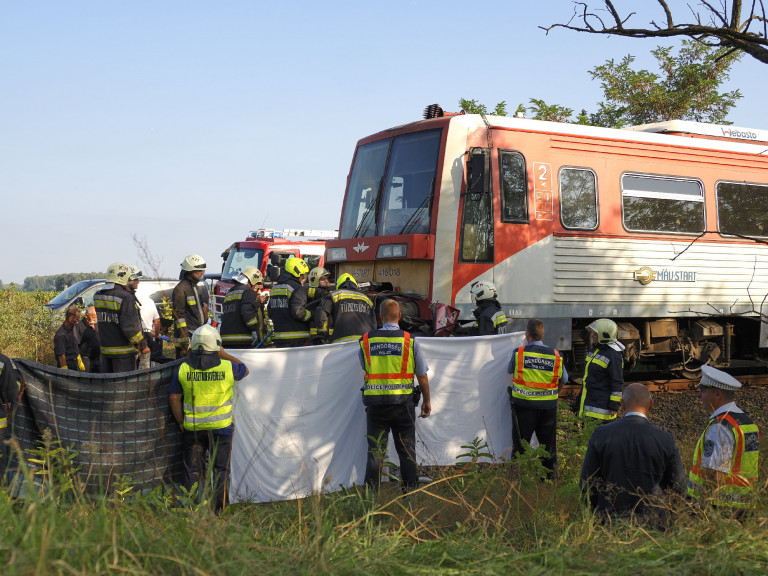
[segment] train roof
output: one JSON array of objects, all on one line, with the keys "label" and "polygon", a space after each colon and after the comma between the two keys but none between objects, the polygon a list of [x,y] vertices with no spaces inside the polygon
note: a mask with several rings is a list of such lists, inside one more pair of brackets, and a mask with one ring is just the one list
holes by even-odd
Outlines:
[{"label": "train roof", "polygon": [[393,132],[418,130],[454,124],[465,126],[467,129],[500,128],[530,132],[537,132],[609,139],[623,139],[641,142],[692,147],[691,138],[698,138],[697,147],[768,156],[768,130],[739,127],[678,120],[635,126],[619,129],[537,120],[517,117],[470,114],[460,114],[417,121],[390,128],[359,140],[358,145],[386,137],[391,137]]}]

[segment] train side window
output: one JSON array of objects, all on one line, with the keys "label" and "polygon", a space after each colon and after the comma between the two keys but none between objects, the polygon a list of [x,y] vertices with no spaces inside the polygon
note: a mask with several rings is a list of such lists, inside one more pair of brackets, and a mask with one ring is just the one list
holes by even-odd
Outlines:
[{"label": "train side window", "polygon": [[494,243],[494,229],[490,171],[490,151],[486,148],[472,148],[469,152],[467,163],[467,183],[463,198],[463,212],[461,234],[460,259],[464,262],[492,262],[494,255],[493,247]]},{"label": "train side window", "polygon": [[716,186],[718,213],[718,224],[720,233],[724,235],[733,235],[753,237],[768,237],[768,185],[739,182],[718,182]]},{"label": "train side window", "polygon": [[528,222],[527,189],[527,181],[524,157],[519,153],[499,150],[499,159],[502,199],[502,222]]},{"label": "train side window", "polygon": [[565,228],[572,229],[595,230],[598,225],[596,175],[591,169],[579,168],[561,168],[559,175],[559,197],[561,222]]},{"label": "train side window", "polygon": [[627,230],[651,232],[690,233],[702,233],[705,229],[705,209],[702,183],[697,180],[662,176],[625,173],[622,177],[623,222]]}]

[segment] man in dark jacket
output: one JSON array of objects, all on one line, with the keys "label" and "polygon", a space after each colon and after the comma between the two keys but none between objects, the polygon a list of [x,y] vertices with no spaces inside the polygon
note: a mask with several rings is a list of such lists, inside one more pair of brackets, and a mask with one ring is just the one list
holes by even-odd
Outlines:
[{"label": "man in dark jacket", "polygon": [[507,319],[497,298],[497,293],[494,284],[488,281],[482,281],[473,283],[470,290],[472,301],[477,303],[477,307],[473,312],[476,322],[471,331],[471,335],[491,335],[502,334],[506,332],[507,323]]},{"label": "man in dark jacket", "polygon": [[364,334],[377,328],[375,307],[370,299],[361,292],[355,279],[349,274],[345,273],[340,276],[337,282],[336,290],[326,297],[320,306],[318,322],[318,334],[326,334],[330,332],[328,327],[329,321],[333,327],[331,338],[332,342],[356,341]]},{"label": "man in dark jacket", "polygon": [[65,320],[56,332],[53,339],[54,345],[54,354],[56,358],[58,367],[64,369],[86,371],[86,369],[81,358],[77,340],[73,331],[74,327],[80,322],[80,310],[75,306],[69,306],[65,313]]},{"label": "man in dark jacket", "polygon": [[100,344],[97,331],[98,321],[98,317],[94,306],[89,306],[80,322],[73,328],[73,332],[78,343],[81,358],[87,372],[96,373],[100,373]]},{"label": "man in dark jacket", "polygon": [[122,263],[113,263],[107,270],[106,281],[113,283],[113,287],[101,290],[94,295],[94,304],[98,318],[98,327],[101,349],[101,373],[127,372],[136,370],[136,352],[148,353],[149,349],[146,345],[143,335],[139,310],[134,295],[126,289],[131,272],[130,267]]},{"label": "man in dark jacket", "polygon": [[237,284],[229,291],[224,299],[220,333],[224,348],[251,348],[262,342],[266,336],[265,329],[265,313],[263,303],[264,297],[259,294],[263,284],[263,278],[259,270],[254,266],[249,266],[240,274],[232,278]]},{"label": "man in dark jacket", "polygon": [[304,346],[310,336],[310,321],[313,315],[307,308],[307,292],[303,287],[310,269],[305,261],[296,257],[291,257],[286,261],[285,268],[281,273],[276,283],[270,291],[270,298],[268,306],[269,317],[274,325],[273,342],[278,348]]},{"label": "man in dark jacket", "polygon": [[663,514],[669,505],[665,503],[664,492],[683,495],[686,483],[685,474],[680,455],[673,436],[649,422],[648,418],[653,406],[651,394],[643,384],[634,383],[627,386],[620,401],[625,413],[623,418],[607,425],[596,428],[590,440],[581,472],[580,483],[583,495],[589,498],[590,505],[596,511],[610,516]]}]

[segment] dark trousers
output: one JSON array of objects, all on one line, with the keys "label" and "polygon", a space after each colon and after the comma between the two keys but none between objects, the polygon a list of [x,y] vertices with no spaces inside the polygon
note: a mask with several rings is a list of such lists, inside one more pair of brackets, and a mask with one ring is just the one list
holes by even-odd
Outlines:
[{"label": "dark trousers", "polygon": [[[219,512],[224,508],[227,498],[232,435],[215,434],[212,430],[196,431],[185,430],[183,440],[184,486],[189,491],[196,482],[198,486],[198,493],[203,494],[208,487],[214,496],[215,511]],[[206,467],[206,454],[212,465],[212,469]],[[208,482],[212,472],[213,485],[209,487]]]},{"label": "dark trousers", "polygon": [[[413,402],[409,399],[406,403],[393,405],[373,406],[366,407],[367,419],[368,452],[365,476],[365,484],[374,487],[378,487],[380,480],[380,462],[376,455],[377,450],[386,449],[389,432],[392,432],[395,446],[400,462],[403,489],[417,488],[418,478],[415,456],[415,410]],[[380,436],[384,445],[379,447],[377,440]]]},{"label": "dark trousers", "polygon": [[109,373],[128,372],[136,370],[136,358],[134,354],[129,356],[116,357],[104,356],[101,357],[101,373]]},{"label": "dark trousers", "polygon": [[556,408],[548,409],[538,409],[512,405],[512,436],[515,456],[523,452],[521,441],[531,442],[534,431],[539,442],[550,455],[542,461],[543,466],[549,470],[548,476],[551,480],[556,475],[557,461],[556,432],[557,412]]}]

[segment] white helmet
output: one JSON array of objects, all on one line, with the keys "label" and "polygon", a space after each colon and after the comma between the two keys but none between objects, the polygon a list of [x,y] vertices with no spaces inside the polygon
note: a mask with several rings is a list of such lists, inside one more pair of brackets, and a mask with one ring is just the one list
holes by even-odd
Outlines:
[{"label": "white helmet", "polygon": [[129,281],[131,270],[129,266],[120,262],[115,262],[108,267],[106,275],[106,281],[109,282],[120,285],[125,286]]},{"label": "white helmet", "polygon": [[491,298],[496,297],[497,293],[495,286],[491,281],[477,281],[472,284],[470,289],[471,297],[473,303],[479,301]]},{"label": "white helmet", "polygon": [[190,350],[194,351],[200,349],[206,352],[218,352],[222,345],[220,334],[216,328],[208,324],[204,324],[196,329],[191,336]]},{"label": "white helmet", "polygon": [[182,270],[186,272],[192,272],[206,269],[206,263],[202,256],[195,254],[191,254],[186,257],[181,264]]},{"label": "white helmet", "polygon": [[309,272],[308,281],[310,287],[319,287],[320,280],[324,277],[330,276],[330,272],[326,270],[322,267],[315,267]]},{"label": "white helmet", "polygon": [[135,265],[129,265],[129,267],[131,271],[131,273],[129,277],[129,281],[134,281],[140,279],[143,275],[143,274],[139,267]]},{"label": "white helmet", "polygon": [[600,344],[612,344],[618,341],[618,326],[613,320],[602,318],[594,321],[586,328],[596,333]]}]

